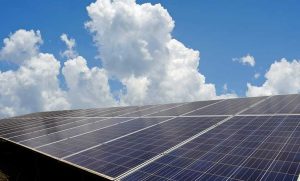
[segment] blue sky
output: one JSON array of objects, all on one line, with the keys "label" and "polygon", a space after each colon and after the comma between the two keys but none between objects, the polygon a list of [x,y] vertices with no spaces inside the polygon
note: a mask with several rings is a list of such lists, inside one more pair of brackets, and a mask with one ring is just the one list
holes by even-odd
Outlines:
[{"label": "blue sky", "polygon": [[[255,1],[233,1],[229,4],[227,0],[213,1],[189,1],[188,3],[184,1],[143,1],[138,1],[138,3],[161,3],[168,11],[175,21],[175,28],[172,34],[177,39],[183,42],[186,46],[200,51],[201,55],[200,65],[199,69],[206,77],[207,81],[215,83],[217,88],[218,92],[222,91],[224,83],[228,84],[229,89],[234,90],[239,96],[244,96],[246,89],[246,82],[252,82],[255,84],[260,84],[264,81],[262,76],[257,80],[253,79],[254,72],[258,72],[262,74],[267,70],[271,63],[284,57],[288,59],[300,59],[299,49],[300,35],[300,23],[299,19],[300,15],[300,2],[295,0],[281,1]],[[0,18],[3,25],[0,32],[0,38],[3,39],[13,32],[21,28],[28,29],[39,29],[42,33],[44,43],[41,49],[52,53],[59,57],[59,52],[64,49],[64,44],[58,39],[62,33],[66,32],[77,41],[77,48],[78,52],[88,59],[91,65],[99,65],[100,61],[94,59],[97,52],[89,32],[84,27],[84,23],[89,19],[85,7],[94,1],[69,0],[59,1],[43,1],[31,0],[17,1],[3,0],[0,9],[1,14]],[[254,56],[258,65],[254,68],[243,66],[232,61],[232,58],[244,56],[249,53]],[[1,70],[5,70],[5,65],[1,65]]]},{"label": "blue sky", "polygon": [[[265,80],[261,77],[257,80],[253,79],[254,72],[258,72],[264,74],[273,62],[282,58],[293,59],[300,59],[300,49],[299,45],[300,37],[300,23],[299,19],[300,15],[300,2],[295,0],[281,1],[277,0],[273,1],[257,1],[247,0],[243,1],[235,0],[229,2],[225,0],[212,1],[206,0],[204,1],[190,1],[187,3],[184,1],[150,1],[154,3],[160,3],[167,8],[176,23],[175,29],[173,35],[188,46],[194,49],[199,50],[201,54],[200,67],[201,72],[206,75],[207,81],[215,83],[218,91],[221,91],[223,84],[228,82],[228,87],[236,92],[239,96],[245,96],[246,87],[246,82],[252,82],[259,85]],[[245,66],[232,62],[232,58],[245,56],[248,53],[255,57],[257,65],[255,68]],[[140,1],[144,3],[149,1]]]},{"label": "blue sky", "polygon": [[[149,2],[153,4],[160,3],[169,13],[175,23],[175,27],[171,34],[188,48],[200,51],[200,61],[199,72],[205,76],[206,82],[214,84],[218,95],[224,93],[223,86],[227,84],[228,92],[237,94],[237,96],[246,96],[247,82],[260,87],[266,80],[264,76],[274,62],[286,58],[288,62],[300,59],[300,20],[300,2],[295,0],[279,1],[254,1],[246,0],[242,1],[236,0],[232,1],[222,0],[215,1],[207,0],[196,1],[162,0],[137,0],[138,5]],[[67,59],[59,54],[67,48],[60,38],[61,34],[65,33],[76,40],[76,51],[87,60],[87,64],[90,68],[95,66],[102,67],[102,62],[97,58],[99,50],[93,41],[93,35],[83,24],[90,20],[86,7],[95,1],[87,0],[74,0],[54,1],[46,0],[42,1],[32,0],[13,1],[9,0],[2,0],[0,8],[0,19],[1,23],[0,38],[2,40],[20,29],[31,30],[40,30],[43,41],[39,51],[53,54],[62,64]],[[245,65],[233,60],[247,55],[248,54],[254,57],[256,63],[254,67]],[[19,66],[7,61],[0,61],[0,69],[3,73],[8,70],[17,70]],[[122,85],[119,80],[109,79],[110,87],[112,92],[120,91]],[[59,84],[63,89],[67,89],[64,77],[59,75]],[[260,77],[255,80],[254,73],[260,73]],[[1,42],[1,48],[5,45]]]}]

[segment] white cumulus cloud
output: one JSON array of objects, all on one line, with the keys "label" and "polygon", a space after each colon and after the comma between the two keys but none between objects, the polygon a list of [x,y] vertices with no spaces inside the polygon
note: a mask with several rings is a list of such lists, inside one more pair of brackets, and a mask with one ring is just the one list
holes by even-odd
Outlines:
[{"label": "white cumulus cloud", "polygon": [[147,99],[148,87],[150,83],[150,82],[147,77],[141,77],[137,78],[133,76],[130,77],[122,80],[122,83],[127,86],[126,87],[125,93],[121,95],[121,98],[122,104],[128,105],[135,104],[143,104],[143,100]]},{"label": "white cumulus cloud", "polygon": [[89,68],[87,67],[87,63],[85,59],[80,56],[75,57],[77,58],[67,60],[64,65],[62,72],[64,76],[68,87],[67,96],[68,100],[71,105],[71,108],[91,108],[116,105],[117,102],[114,99],[111,93],[110,88],[108,83],[108,79],[106,71],[97,67]]},{"label": "white cumulus cloud", "polygon": [[256,66],[255,65],[255,61],[254,57],[249,54],[246,54],[248,55],[238,58],[233,58],[233,61],[236,61],[244,65],[248,65],[252,67]]},{"label": "white cumulus cloud", "polygon": [[86,27],[93,33],[93,37],[99,50],[100,57],[103,63],[103,67],[107,70],[109,76],[117,77],[125,86],[125,90],[121,96],[122,101],[129,104],[135,104],[158,103],[199,100],[217,98],[214,84],[205,83],[205,76],[198,72],[199,61],[200,57],[198,51],[186,47],[184,44],[173,38],[171,34],[174,27],[174,22],[168,12],[159,4],[153,5],[149,3],[141,4],[137,4],[135,0],[99,0],[87,7],[88,13],[91,19],[86,23]]},{"label": "white cumulus cloud", "polygon": [[[99,56],[104,67],[89,67],[86,59],[78,54],[74,49],[76,45],[75,39],[71,38],[66,34],[62,34],[60,38],[68,47],[60,54],[67,59],[61,68],[60,62],[52,54],[40,52],[39,48],[43,41],[39,31],[27,30],[18,30],[4,39],[4,45],[0,52],[0,60],[10,61],[18,65],[17,70],[0,72],[0,116],[12,116],[31,112],[78,108],[84,108],[120,105],[135,105],[190,101],[235,97],[234,93],[225,93],[221,95],[216,94],[215,84],[205,82],[205,76],[198,71],[200,56],[199,51],[189,48],[171,36],[174,28],[174,22],[168,12],[159,4],[154,5],[147,3],[139,5],[135,0],[99,0],[86,7],[91,20],[86,23],[87,29],[92,32],[95,43],[99,50]],[[111,79],[118,80],[124,86],[117,97],[113,97],[109,81]],[[66,88],[61,89],[59,76],[64,77]]]},{"label": "white cumulus cloud", "polygon": [[20,29],[3,40],[4,46],[0,51],[0,58],[1,60],[5,60],[19,64],[21,64],[26,60],[30,59],[32,57],[37,55],[39,51],[39,47],[42,42],[43,42],[41,36],[40,31],[32,31],[34,30],[27,31],[23,29]]},{"label": "white cumulus cloud", "polygon": [[[65,92],[59,88],[59,81],[57,77],[59,75],[60,63],[52,54],[42,53],[38,50],[39,45],[42,41],[39,31],[35,32],[34,31],[18,30],[8,38],[5,39],[4,47],[2,48],[3,58],[12,62],[20,64],[17,70],[13,71],[0,72],[0,116],[4,117],[31,112],[42,111],[46,111],[58,109],[65,109],[69,108],[69,104],[65,98]],[[17,55],[13,55],[14,52]],[[27,41],[30,43],[25,43]]]},{"label": "white cumulus cloud", "polygon": [[[7,37],[2,50],[5,60],[18,64],[17,70],[13,71],[0,72],[0,117],[13,116],[32,112],[56,110],[66,109],[111,106],[120,103],[112,97],[108,82],[108,78],[106,70],[96,67],[88,68],[86,60],[82,57],[77,55],[77,52],[73,50],[75,43],[75,39],[69,39],[65,33],[61,37],[62,41],[66,43],[68,49],[64,52],[70,51],[66,55],[68,59],[64,64],[62,71],[67,86],[67,90],[62,90],[59,85],[59,81],[58,77],[61,73],[60,71],[61,67],[60,62],[52,54],[39,52],[39,46],[42,41],[39,31],[34,31],[18,30],[8,38]],[[27,41],[32,44],[21,43]],[[16,55],[14,58],[14,52]]]},{"label": "white cumulus cloud", "polygon": [[71,38],[68,38],[67,33],[66,35],[65,33],[60,36],[60,37],[62,41],[66,44],[67,48],[68,49],[61,53],[62,56],[68,58],[75,58],[77,56],[77,52],[74,49],[74,48],[76,45],[75,39]]},{"label": "white cumulus cloud", "polygon": [[247,83],[248,90],[247,91],[245,95],[250,96],[274,95],[279,94],[300,93],[300,61],[298,60],[294,60],[290,62],[283,58],[279,61],[275,61],[270,67],[270,68],[265,75],[266,81],[260,86],[255,86],[249,83]]},{"label": "white cumulus cloud", "polygon": [[75,39],[69,38],[65,33],[61,35],[61,40],[67,45],[67,50],[63,53],[68,59],[64,64],[62,69],[62,73],[65,79],[68,90],[67,91],[67,99],[70,104],[72,109],[79,108],[90,108],[108,106],[113,106],[119,103],[112,95],[109,84],[106,70],[102,68],[96,67],[88,68],[86,59],[81,56],[73,49],[76,44]]}]

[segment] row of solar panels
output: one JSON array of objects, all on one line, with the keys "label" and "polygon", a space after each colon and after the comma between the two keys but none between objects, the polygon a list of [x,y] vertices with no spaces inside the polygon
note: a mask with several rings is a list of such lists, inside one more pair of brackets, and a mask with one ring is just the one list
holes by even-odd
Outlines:
[{"label": "row of solar panels", "polygon": [[[266,97],[257,97],[255,98],[241,98],[224,100],[220,100],[204,101],[178,104],[156,105],[141,106],[121,107],[106,108],[98,109],[76,110],[46,112],[29,114],[24,116],[17,117],[17,118],[48,117],[118,117],[128,117],[151,116],[178,116],[184,114],[187,116],[210,115],[231,115]],[[263,103],[248,110],[242,113],[243,114],[300,114],[300,95],[286,95],[288,96],[279,95],[277,96],[274,96],[267,100]]]},{"label": "row of solar panels", "polygon": [[[273,178],[296,179],[300,171],[300,130],[299,126],[300,100],[300,95],[264,97],[195,102],[191,103],[135,107],[127,107],[39,113],[0,121],[0,136],[15,143],[22,145],[64,161],[96,173],[110,179],[139,180],[181,180],[185,178],[193,180],[197,178],[205,180],[210,179],[230,179],[261,178],[268,179]],[[286,166],[290,166],[285,171]]]},{"label": "row of solar panels", "polygon": [[[181,180],[276,180],[297,180],[300,172],[300,116],[275,116],[249,117],[239,116],[231,119],[225,123],[207,133],[200,136],[179,148],[166,154],[135,172],[127,176],[124,180],[158,180],[162,179]],[[90,158],[94,155],[92,150],[83,154]],[[118,151],[126,148],[122,146],[121,142]],[[126,165],[126,163],[118,163],[118,166]]]}]

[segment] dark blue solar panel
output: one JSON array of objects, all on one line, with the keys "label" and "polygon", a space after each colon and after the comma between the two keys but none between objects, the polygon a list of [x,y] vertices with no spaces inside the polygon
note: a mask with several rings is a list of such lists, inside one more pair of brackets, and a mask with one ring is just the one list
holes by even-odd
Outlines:
[{"label": "dark blue solar panel", "polygon": [[206,115],[231,115],[235,114],[264,99],[266,98],[264,97],[257,97],[255,98],[244,98],[230,99],[222,101],[219,102],[211,106],[205,107],[206,108],[196,110],[185,115],[189,116]]},{"label": "dark blue solar panel", "polygon": [[[106,139],[109,137],[113,136],[114,134],[121,135],[122,135],[124,131],[127,133],[138,128],[157,123],[159,121],[165,120],[163,119],[159,119],[151,121],[149,121],[145,123],[139,120],[134,120],[130,121],[129,122],[130,118],[112,118],[110,119],[100,120],[100,121],[90,124],[88,124],[77,127],[59,132],[47,135],[33,139],[19,142],[21,143],[28,146],[35,147],[39,147],[43,145],[48,144],[52,142],[56,142],[62,140],[72,137],[76,137],[82,134],[86,134],[85,135],[81,137],[85,137],[87,135],[92,135],[98,133],[100,133],[100,138],[104,138]],[[87,133],[90,132],[92,133]],[[105,136],[107,137],[102,137]],[[92,141],[87,141],[90,142]]]},{"label": "dark blue solar panel", "polygon": [[[79,128],[75,130],[77,131],[71,130],[61,136],[61,134],[55,134],[52,136],[47,136],[42,139],[26,141],[20,143],[34,147],[39,147],[38,150],[39,150],[57,157],[63,157],[91,147],[99,144],[133,132],[147,127],[161,122],[168,118],[140,118],[131,120],[124,123],[104,128],[99,130],[95,129],[95,125],[85,129]],[[129,118],[112,118],[111,120],[106,122],[106,124],[111,124],[112,121],[117,120],[129,120]],[[49,143],[57,141],[51,145],[41,146],[48,143]],[[87,131],[92,131],[90,130],[94,130],[94,131],[87,133]],[[69,138],[67,139],[61,139],[63,138]],[[55,149],[55,152],[51,151]]]},{"label": "dark blue solar panel", "polygon": [[[46,112],[41,114],[45,117],[35,117],[17,118],[5,120],[2,122],[0,122],[0,135],[6,138],[13,136],[34,132],[62,125],[67,124],[81,120],[86,119],[89,117],[107,117],[120,116],[126,114],[138,112],[146,110],[156,106],[144,106],[140,107],[123,107],[108,109],[104,109],[100,111],[98,109],[83,111],[78,111],[79,113],[68,115],[68,113],[61,115],[55,112],[53,113],[49,111],[48,116]],[[84,116],[86,117],[75,117],[78,116]],[[67,115],[67,118],[63,117]],[[71,111],[66,111],[67,112]],[[87,119],[90,120],[92,119]]]},{"label": "dark blue solar panel", "polygon": [[[130,169],[159,154],[211,126],[224,119],[226,117],[203,117],[199,118],[191,117],[180,117],[155,126],[109,143],[66,158],[66,160],[79,165],[104,174],[114,177],[119,175]],[[80,139],[84,142],[93,140],[94,138],[87,137],[84,139]],[[86,163],[85,159],[89,160],[93,159],[92,163],[88,161]],[[86,158],[78,160],[77,157]]]},{"label": "dark blue solar panel", "polygon": [[[156,175],[165,179],[178,180],[186,179],[191,180],[261,180],[297,180],[300,170],[300,116],[282,116],[262,117],[235,117],[216,128],[175,150],[142,168],[122,180],[151,179]],[[170,175],[170,167],[177,167]]]},{"label": "dark blue solar panel", "polygon": [[[4,123],[0,122],[2,123],[0,127],[0,133],[4,132],[8,130],[19,130],[26,126],[37,124],[42,124],[47,122],[53,120],[53,118],[31,118],[33,119],[27,118],[15,118],[11,119],[6,119],[8,120]],[[58,121],[60,121],[59,119]]]},{"label": "dark blue solar panel", "polygon": [[221,100],[213,100],[211,101],[203,101],[188,103],[181,106],[170,109],[156,113],[149,115],[150,116],[177,116],[193,111],[202,107],[204,107],[215,103]]},{"label": "dark blue solar panel", "polygon": [[[68,130],[72,130],[78,127],[78,128],[83,129],[85,128],[84,125],[91,127],[91,125],[95,126],[100,124],[103,125],[103,123],[108,122],[114,123],[114,121],[108,120],[103,120],[106,118],[83,118],[79,119],[71,119],[74,121],[62,124],[44,125],[38,129],[24,129],[20,131],[13,132],[5,135],[8,139],[19,142],[22,141],[35,138],[45,136],[49,136],[47,135],[62,132]],[[115,120],[118,121],[119,123],[119,120]],[[102,123],[97,123],[100,122]]]},{"label": "dark blue solar panel", "polygon": [[74,122],[80,120],[79,118],[33,118],[31,119],[16,119],[19,121],[16,123],[14,123],[14,125],[7,126],[3,126],[1,130],[0,131],[0,135],[3,135],[3,137],[7,137],[6,135],[12,134],[18,132],[21,134],[23,133],[36,131],[42,129],[52,127],[56,125],[60,125]]},{"label": "dark blue solar panel", "polygon": [[93,115],[99,114],[97,115],[106,114],[112,112],[123,110],[126,107],[112,107],[110,108],[98,108],[94,109],[74,110],[62,111],[59,113],[53,113],[52,117],[93,117]]},{"label": "dark blue solar panel", "polygon": [[94,109],[76,110],[72,110],[58,111],[46,112],[34,113],[16,117],[17,118],[24,118],[43,117],[111,117],[121,115],[125,113],[129,113],[129,112],[147,108],[148,107],[152,107],[147,105],[148,106],[133,106],[121,107],[101,108]]},{"label": "dark blue solar panel", "polygon": [[144,106],[140,107],[129,107],[125,109],[122,110],[109,113],[102,114],[101,116],[109,117],[113,117],[120,116],[127,114],[131,112],[136,112],[149,108],[154,107],[152,106]]},{"label": "dark blue solar panel", "polygon": [[[54,133],[50,133],[43,136],[34,138],[29,140],[26,136],[24,138],[20,137],[17,138],[21,144],[26,145],[32,147],[37,147],[42,145],[47,144],[68,138],[74,136],[85,133],[89,131],[91,131],[103,128],[109,126],[119,123],[129,120],[128,118],[112,118],[110,119],[100,120],[97,122],[89,124],[85,124],[80,126]],[[15,138],[10,138],[13,139]]]},{"label": "dark blue solar panel", "polygon": [[139,117],[144,116],[158,112],[164,110],[168,110],[172,108],[177,107],[183,104],[166,104],[164,105],[160,105],[154,106],[148,109],[143,110],[139,110],[139,111],[126,114],[122,115],[122,117]]},{"label": "dark blue solar panel", "polygon": [[[136,170],[122,180],[271,180],[297,180],[300,172],[300,116],[294,115],[300,113],[300,95],[285,95],[281,96],[236,99],[160,105],[121,107],[45,112],[32,114],[0,120],[0,136],[4,138],[30,147],[57,158],[62,159],[100,173],[116,178],[134,168],[143,165],[155,156],[161,155],[162,157]],[[221,115],[235,115],[234,117],[178,148],[173,147],[226,118]],[[175,148],[171,152],[165,153],[169,148]],[[241,113],[245,108],[250,108]],[[246,115],[236,115],[237,113]]]},{"label": "dark blue solar panel", "polygon": [[18,119],[4,118],[5,119],[1,119],[0,122],[0,130],[1,130],[9,125],[15,125],[13,124],[18,123]]},{"label": "dark blue solar panel", "polygon": [[299,114],[300,112],[300,95],[296,94],[298,95],[280,95],[271,97],[265,101],[258,105],[242,113],[243,114],[276,114],[274,113],[283,114]]},{"label": "dark blue solar panel", "polygon": [[7,118],[9,119],[4,119],[0,120],[0,134],[5,130],[11,129],[17,126],[22,125],[28,120],[24,119],[15,119]]}]

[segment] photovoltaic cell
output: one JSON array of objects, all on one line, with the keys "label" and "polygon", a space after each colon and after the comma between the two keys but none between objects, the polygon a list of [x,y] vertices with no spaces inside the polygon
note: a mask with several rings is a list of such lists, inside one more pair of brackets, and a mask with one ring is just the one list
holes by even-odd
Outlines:
[{"label": "photovoltaic cell", "polygon": [[99,117],[104,116],[109,117],[110,114],[118,114],[118,112],[130,112],[130,111],[141,107],[133,106],[129,106],[127,107],[122,107],[102,108],[94,109],[78,110],[74,110],[60,111],[44,112],[38,113],[34,113],[22,116],[16,117],[17,118],[23,118],[42,117]]},{"label": "photovoltaic cell", "polygon": [[261,104],[258,105],[242,113],[243,114],[276,114],[274,113],[281,114],[300,114],[300,95],[296,94],[297,95],[280,95],[271,97]]},{"label": "photovoltaic cell", "polygon": [[108,115],[115,114],[120,114],[125,111],[129,111],[134,110],[138,107],[134,107],[130,106],[132,107],[115,107],[110,109],[102,110],[104,111],[99,111],[96,109],[92,109],[87,111],[83,111],[79,114],[76,113],[63,115],[59,115],[57,116],[68,117],[113,117]]},{"label": "photovoltaic cell", "polygon": [[[154,125],[166,120],[168,118],[138,118],[133,120],[120,124],[108,127],[101,129],[94,129],[91,131],[82,131],[82,128],[78,129],[77,128],[75,133],[74,130],[70,130],[62,136],[59,134],[55,134],[50,137],[48,136],[42,139],[25,141],[21,143],[33,147],[38,147],[37,149],[44,152],[49,154],[60,158],[86,149],[94,146],[133,132],[147,127],[153,125]],[[52,144],[46,144],[52,142],[56,142]],[[127,118],[118,118],[119,119],[129,119]],[[100,127],[91,126],[94,128]],[[111,120],[117,119],[116,117]],[[89,127],[87,130],[91,130]],[[67,139],[61,139],[63,138],[69,138]],[[52,151],[54,148],[55,152]]]},{"label": "photovoltaic cell", "polygon": [[67,112],[62,112],[58,114],[53,115],[51,116],[62,117],[97,117],[114,112],[116,112],[124,110],[127,108],[131,109],[133,107],[114,107],[110,108],[94,109],[79,110]]},{"label": "photovoltaic cell", "polygon": [[[2,135],[6,137],[10,137],[11,136],[6,134],[17,134],[14,132],[18,132],[21,134],[38,131],[39,130],[47,129],[48,128],[57,125],[61,126],[66,124],[71,125],[68,123],[77,122],[77,120],[89,120],[91,121],[93,119],[88,119],[86,118],[93,117],[103,116],[106,117],[112,117],[117,115],[128,114],[137,112],[146,111],[150,108],[153,110],[156,106],[143,106],[141,107],[134,107],[124,108],[124,107],[117,109],[107,109],[103,111],[95,112],[95,110],[87,111],[85,114],[86,117],[77,117],[68,117],[71,116],[65,117],[48,117],[45,112],[44,114],[43,112],[44,117],[40,117],[40,115],[37,117],[33,117],[15,118],[8,122],[4,120],[6,122],[0,122],[2,123],[0,129],[0,135]],[[162,110],[167,106],[164,106],[159,109]],[[166,105],[169,106],[173,106],[177,104],[172,104],[174,105]],[[59,116],[56,113],[55,116]],[[52,113],[47,113],[50,114]],[[85,123],[80,123],[83,124]]]},{"label": "photovoltaic cell", "polygon": [[[189,117],[180,117],[163,123],[137,133],[125,137],[109,143],[66,158],[66,160],[79,165],[90,169],[113,177],[117,176],[134,167],[172,147],[181,142],[215,124],[226,117],[218,117],[214,118],[210,117],[203,117],[199,118]],[[86,138],[86,140],[91,140],[93,139]],[[78,160],[79,157],[83,158]]]},{"label": "photovoltaic cell", "polygon": [[124,117],[138,117],[145,116],[158,112],[162,110],[166,110],[166,111],[175,107],[175,108],[180,106],[183,104],[166,104],[164,105],[160,105],[154,106],[148,109],[141,110],[136,112],[128,113],[121,116]]},{"label": "photovoltaic cell", "polygon": [[206,108],[196,110],[185,115],[189,116],[206,115],[232,115],[237,113],[265,98],[266,97],[257,97],[255,98],[242,98],[230,99],[222,101],[219,102],[211,106],[205,107]]},{"label": "photovoltaic cell", "polygon": [[123,107],[113,107],[111,108],[105,108],[95,109],[77,110],[73,111],[73,110],[65,112],[64,111],[50,115],[53,117],[93,117],[93,115],[97,113],[98,114],[105,114],[111,112],[122,110],[125,108]]},{"label": "photovoltaic cell", "polygon": [[188,103],[174,108],[163,111],[156,113],[148,115],[150,116],[178,116],[192,111],[206,106],[211,105],[221,100],[214,100],[212,101],[203,101]]},{"label": "photovoltaic cell", "polygon": [[[76,119],[72,122],[66,123],[64,124],[46,125],[42,128],[40,128],[34,131],[35,130],[29,129],[24,129],[21,131],[13,132],[9,134],[4,135],[14,141],[18,141],[18,142],[39,137],[47,136],[51,134],[56,134],[56,133],[60,134],[64,134],[66,130],[74,130],[75,128],[79,128],[83,130],[86,129],[87,131],[86,127],[87,127],[91,128],[87,130],[90,130],[95,129],[97,125],[99,125],[103,126],[112,124],[117,123],[124,121],[124,119],[116,119],[114,120],[102,118],[88,118],[84,119]],[[109,124],[104,123],[109,122]],[[91,126],[96,126],[94,127]]]},{"label": "photovoltaic cell", "polygon": [[81,120],[77,118],[33,118],[29,119],[18,119],[19,122],[23,122],[25,124],[17,123],[7,126],[3,126],[1,130],[0,131],[0,135],[2,135],[6,137],[8,137],[4,135],[8,135],[13,133],[20,132],[20,134],[27,132],[31,132],[42,129],[46,127],[50,127],[56,125],[61,125],[78,121],[79,120]]},{"label": "photovoltaic cell", "polygon": [[151,180],[156,178],[176,180],[181,180],[185,179],[192,180],[282,180],[296,180],[300,171],[300,125],[300,116],[273,116],[265,117],[263,116],[243,117],[238,116],[233,118],[225,123],[203,135],[164,156],[142,168],[122,180]]},{"label": "photovoltaic cell", "polygon": [[121,116],[130,112],[135,112],[145,109],[152,107],[154,106],[143,106],[141,107],[133,107],[126,109],[125,109],[118,111],[113,112],[100,115],[99,116],[111,117],[120,116]]},{"label": "photovoltaic cell", "polygon": [[300,173],[300,94],[295,95],[283,95],[267,97],[243,98],[172,104],[88,109],[68,110],[36,113],[0,120],[0,137],[49,155],[54,158],[77,165],[96,172],[111,179],[132,180],[297,180]]}]

